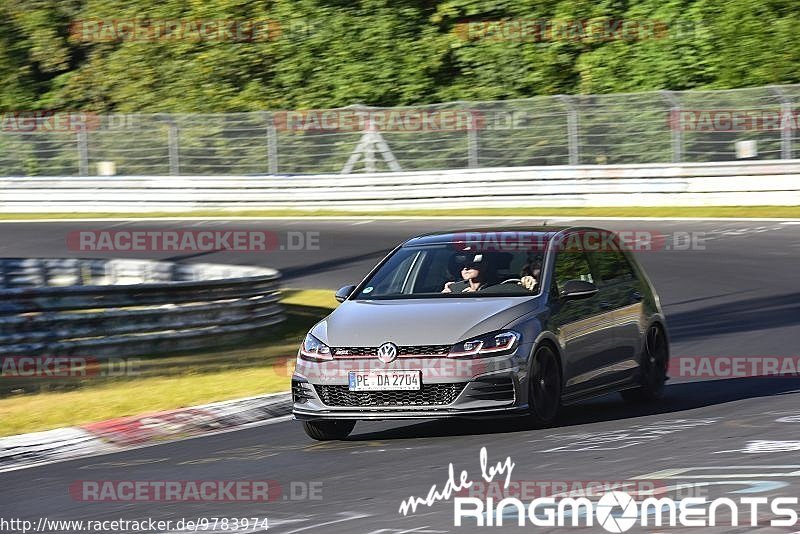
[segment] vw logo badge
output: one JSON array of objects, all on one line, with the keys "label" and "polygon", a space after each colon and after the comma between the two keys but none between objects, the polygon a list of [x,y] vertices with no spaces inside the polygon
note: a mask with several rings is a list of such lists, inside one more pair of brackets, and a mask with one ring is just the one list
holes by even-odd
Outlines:
[{"label": "vw logo badge", "polygon": [[388,342],[381,345],[378,349],[378,359],[382,362],[387,364],[393,361],[397,358],[397,346],[390,342]]}]

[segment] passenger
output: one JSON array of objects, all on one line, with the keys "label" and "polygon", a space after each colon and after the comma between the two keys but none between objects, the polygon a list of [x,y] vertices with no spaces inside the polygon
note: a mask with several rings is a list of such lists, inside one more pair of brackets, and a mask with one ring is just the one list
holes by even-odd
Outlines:
[{"label": "passenger", "polygon": [[453,281],[445,283],[442,293],[474,292],[482,290],[489,285],[489,270],[488,265],[481,254],[476,254],[471,261],[467,261],[461,268],[462,281]]}]

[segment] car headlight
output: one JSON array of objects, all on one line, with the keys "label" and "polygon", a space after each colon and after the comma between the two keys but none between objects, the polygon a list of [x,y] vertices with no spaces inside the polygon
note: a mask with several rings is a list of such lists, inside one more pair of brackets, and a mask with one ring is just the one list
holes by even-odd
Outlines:
[{"label": "car headlight", "polygon": [[482,336],[458,343],[451,348],[448,357],[459,358],[475,358],[487,356],[498,356],[510,354],[517,348],[521,335],[515,331],[508,330],[487,334]]},{"label": "car headlight", "polygon": [[330,348],[315,337],[309,333],[306,336],[300,348],[299,354],[302,359],[310,361],[329,361],[333,359]]}]

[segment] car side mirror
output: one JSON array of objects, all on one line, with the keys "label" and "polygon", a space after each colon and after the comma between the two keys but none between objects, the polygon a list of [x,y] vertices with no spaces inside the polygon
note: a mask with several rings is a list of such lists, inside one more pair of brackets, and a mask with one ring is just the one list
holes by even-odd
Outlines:
[{"label": "car side mirror", "polygon": [[595,295],[598,291],[597,286],[590,282],[582,280],[570,280],[565,283],[559,295],[562,300],[575,300],[587,298]]},{"label": "car side mirror", "polygon": [[355,285],[349,285],[341,287],[339,290],[337,290],[335,294],[335,298],[338,302],[342,302],[348,298],[355,288]]}]

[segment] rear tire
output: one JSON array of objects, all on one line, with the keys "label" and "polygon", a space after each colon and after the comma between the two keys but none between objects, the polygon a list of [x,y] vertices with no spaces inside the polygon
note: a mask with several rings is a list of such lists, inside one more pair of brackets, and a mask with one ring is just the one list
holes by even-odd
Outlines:
[{"label": "rear tire", "polygon": [[303,427],[306,434],[313,439],[321,441],[336,440],[341,440],[346,438],[352,431],[356,423],[354,420],[321,420],[317,421],[302,421]]},{"label": "rear tire", "polygon": [[547,345],[542,345],[537,349],[533,360],[529,382],[529,391],[530,421],[537,428],[544,428],[552,425],[557,418],[561,403],[562,387],[560,366],[555,351]]},{"label": "rear tire", "polygon": [[651,402],[659,400],[663,397],[665,383],[667,379],[667,372],[669,352],[666,337],[660,326],[654,324],[648,329],[640,363],[640,385],[633,389],[624,390],[619,393],[626,402]]}]

